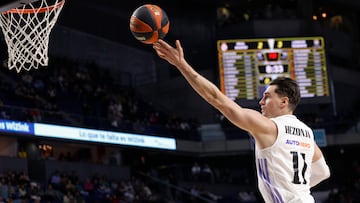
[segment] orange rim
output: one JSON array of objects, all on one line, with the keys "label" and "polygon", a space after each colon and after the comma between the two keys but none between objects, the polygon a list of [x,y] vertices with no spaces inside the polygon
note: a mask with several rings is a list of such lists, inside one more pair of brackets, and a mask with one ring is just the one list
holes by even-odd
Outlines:
[{"label": "orange rim", "polygon": [[2,13],[3,14],[13,13],[24,14],[42,13],[43,13],[47,11],[50,11],[57,8],[61,7],[64,4],[65,0],[61,0],[61,1],[54,5],[45,7],[30,9],[11,9]]}]

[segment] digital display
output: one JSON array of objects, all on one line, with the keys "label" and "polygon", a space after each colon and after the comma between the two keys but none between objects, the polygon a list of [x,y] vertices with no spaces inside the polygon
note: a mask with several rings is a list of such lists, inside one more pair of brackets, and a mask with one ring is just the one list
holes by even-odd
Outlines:
[{"label": "digital display", "polygon": [[64,126],[48,124],[38,123],[34,123],[34,135],[52,138],[68,139],[73,140],[79,140],[83,141],[92,142],[114,144],[142,147],[155,148],[172,150],[176,150],[176,141],[174,138],[170,138],[138,134],[119,132],[108,131],[92,129]]},{"label": "digital display", "polygon": [[234,100],[240,99],[253,100],[257,100],[261,98],[263,93],[271,81],[279,76],[283,76],[293,78],[298,82],[300,89],[302,98],[319,98],[323,97],[330,98],[330,93],[326,61],[324,41],[323,37],[303,37],[301,38],[278,38],[256,39],[222,40],[218,40],[217,44],[220,79],[220,86],[223,93]]},{"label": "digital display", "polygon": [[91,142],[114,144],[133,146],[150,148],[154,148],[172,150],[176,150],[176,140],[173,138],[162,137],[130,133],[108,131],[84,128],[66,126],[50,124],[39,123],[25,122],[9,120],[4,120],[0,119],[0,133],[17,133],[25,135],[29,135],[63,139],[76,140]]}]

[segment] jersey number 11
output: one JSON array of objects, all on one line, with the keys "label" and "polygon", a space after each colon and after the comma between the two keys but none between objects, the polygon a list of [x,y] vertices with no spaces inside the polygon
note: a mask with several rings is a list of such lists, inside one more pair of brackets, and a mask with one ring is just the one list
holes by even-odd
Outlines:
[{"label": "jersey number 11", "polygon": [[[307,164],[305,161],[305,155],[304,153],[300,153],[301,157],[301,160],[299,160],[299,153],[295,151],[291,151],[290,153],[292,154],[293,160],[293,164],[294,174],[293,178],[292,183],[297,184],[307,184],[307,180],[305,178],[305,173],[307,169]],[[301,171],[301,175],[302,181],[300,181],[299,168],[299,161],[303,162],[303,166]]]}]

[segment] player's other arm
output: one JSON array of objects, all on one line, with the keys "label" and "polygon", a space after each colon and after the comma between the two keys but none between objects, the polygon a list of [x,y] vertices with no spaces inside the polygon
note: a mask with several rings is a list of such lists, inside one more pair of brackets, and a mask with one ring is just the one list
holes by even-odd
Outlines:
[{"label": "player's other arm", "polygon": [[311,172],[310,181],[310,187],[313,187],[320,183],[322,181],[330,177],[330,170],[320,149],[317,145],[316,143],[314,151],[315,150],[312,162]]}]

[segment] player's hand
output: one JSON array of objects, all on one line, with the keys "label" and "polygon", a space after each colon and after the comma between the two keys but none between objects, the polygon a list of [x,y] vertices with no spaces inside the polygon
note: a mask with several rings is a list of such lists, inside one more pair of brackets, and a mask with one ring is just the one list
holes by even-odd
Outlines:
[{"label": "player's hand", "polygon": [[153,44],[153,47],[156,52],[159,56],[160,57],[166,60],[171,64],[177,67],[179,67],[184,61],[183,50],[179,40],[176,40],[176,48],[175,48],[171,46],[166,42],[160,39],[161,40],[159,40]]}]

